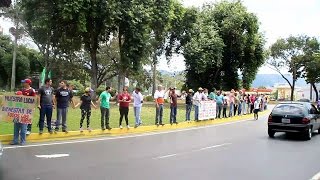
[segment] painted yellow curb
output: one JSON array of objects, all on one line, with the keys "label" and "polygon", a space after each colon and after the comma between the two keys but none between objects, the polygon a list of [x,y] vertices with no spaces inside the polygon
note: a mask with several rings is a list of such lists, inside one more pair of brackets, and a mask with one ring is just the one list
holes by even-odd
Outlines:
[{"label": "painted yellow curb", "polygon": [[[185,122],[181,122],[178,124],[172,124],[174,125],[167,124],[163,126],[158,126],[154,125],[148,126],[141,126],[137,128],[130,127],[130,129],[126,128],[121,129],[117,128],[113,128],[112,130],[108,130],[102,131],[101,129],[93,130],[90,132],[86,130],[82,132],[78,131],[69,131],[68,133],[60,132],[51,134],[47,133],[43,133],[42,135],[35,133],[30,134],[27,138],[27,142],[42,142],[62,140],[66,140],[86,138],[90,137],[105,136],[112,136],[128,134],[144,133],[149,132],[164,131],[194,127],[204,126],[208,125],[221,124],[231,122],[239,121],[248,119],[253,118],[253,113],[248,115],[236,116],[231,118],[219,119],[210,120],[202,121],[194,122],[196,121]],[[8,144],[13,140],[13,135],[11,134],[9,135],[0,135],[0,141],[4,144]],[[259,113],[262,115],[268,114],[271,111],[266,111]]]}]

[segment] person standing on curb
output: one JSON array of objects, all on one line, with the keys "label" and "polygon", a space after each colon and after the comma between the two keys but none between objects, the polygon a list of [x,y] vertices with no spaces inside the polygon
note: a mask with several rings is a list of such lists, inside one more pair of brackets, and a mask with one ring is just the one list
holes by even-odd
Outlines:
[{"label": "person standing on curb", "polygon": [[190,122],[191,119],[190,116],[192,110],[193,100],[193,96],[192,98],[193,94],[193,90],[191,89],[190,88],[186,97],[186,121]]},{"label": "person standing on curb", "polygon": [[80,128],[80,132],[83,132],[83,122],[86,116],[87,120],[87,129],[90,133],[91,131],[90,125],[91,109],[91,104],[95,109],[97,108],[93,102],[92,101],[90,93],[90,88],[86,88],[85,90],[85,94],[82,95],[80,101],[81,99],[81,103],[79,103],[74,107],[78,107],[81,104],[80,108],[81,110]]},{"label": "person standing on curb", "polygon": [[204,95],[203,90],[201,87],[197,90],[199,91],[195,93],[193,97],[193,101],[195,110],[195,121],[198,121],[199,119],[199,108],[201,104],[201,101],[207,100],[207,98],[205,94]]},{"label": "person standing on curb", "polygon": [[45,86],[43,86],[39,89],[38,94],[38,103],[39,103],[38,107],[40,111],[39,128],[39,134],[43,134],[44,124],[44,120],[46,116],[48,131],[51,135],[53,133],[51,125],[52,116],[54,105],[54,90],[51,86],[52,84],[52,80],[49,78],[45,80]]},{"label": "person standing on curb", "polygon": [[120,117],[119,122],[119,128],[122,129],[122,122],[124,116],[126,123],[128,129],[130,128],[128,118],[129,109],[129,105],[131,101],[131,98],[129,92],[128,94],[128,89],[129,88],[125,87],[123,88],[123,92],[120,94],[118,98],[119,106]]},{"label": "person standing on curb", "polygon": [[258,113],[260,110],[260,106],[261,108],[260,103],[260,102],[259,98],[256,98],[254,104],[254,120],[258,120]]},{"label": "person standing on curb", "polygon": [[115,97],[113,97],[111,96],[112,88],[110,87],[106,87],[106,90],[100,94],[98,101],[100,102],[101,118],[101,128],[104,132],[105,129],[111,130],[112,129],[109,125],[110,111],[110,100],[115,100],[117,95],[117,93]]},{"label": "person standing on curb", "polygon": [[223,107],[224,96],[221,94],[221,91],[218,91],[217,94],[216,99],[215,97],[216,103],[216,118],[220,118],[219,119],[221,118],[221,114]]},{"label": "person standing on curb", "polygon": [[[12,142],[9,144],[14,145],[18,145],[19,139],[19,133],[20,135],[20,145],[25,145],[26,141],[26,135],[29,135],[31,131],[32,124],[24,124],[19,122],[19,119],[14,119],[14,138]],[[23,84],[24,88],[16,93],[17,95],[30,96],[36,96],[36,94],[35,90],[31,87],[32,82],[30,79],[26,79],[21,81]]]},{"label": "person standing on curb", "polygon": [[141,93],[141,89],[137,87],[136,87],[132,94],[134,101],[134,108],[135,124],[135,128],[136,128],[142,124],[141,117],[140,118],[141,114],[141,110],[143,102],[143,97]]},{"label": "person standing on curb", "polygon": [[223,97],[224,95],[223,100],[223,118],[227,118],[227,112],[228,102],[228,98],[226,94],[224,93]]},{"label": "person standing on curb", "polygon": [[73,95],[72,91],[68,88],[67,87],[67,81],[63,80],[61,81],[60,82],[60,88],[56,90],[55,98],[57,106],[57,118],[55,130],[56,134],[59,130],[60,124],[61,121],[62,123],[62,132],[68,133],[67,126],[67,114],[70,101],[71,102],[73,106],[73,108],[75,108],[75,104],[73,100]]},{"label": "person standing on curb", "polygon": [[229,108],[230,106],[229,111],[229,117],[232,117],[234,112],[235,98],[235,92],[233,88],[229,94]]},{"label": "person standing on curb", "polygon": [[165,93],[162,87],[162,85],[158,85],[158,88],[154,95],[154,97],[156,105],[156,115],[155,124],[158,125],[162,125],[162,126],[164,125],[162,119],[163,121],[163,115],[164,101]]},{"label": "person standing on curb", "polygon": [[170,104],[170,124],[172,125],[173,123],[178,124],[177,119],[176,121],[177,111],[177,99],[178,97],[176,93],[175,94],[175,89],[177,88],[172,88],[170,89],[171,91],[169,92]]}]

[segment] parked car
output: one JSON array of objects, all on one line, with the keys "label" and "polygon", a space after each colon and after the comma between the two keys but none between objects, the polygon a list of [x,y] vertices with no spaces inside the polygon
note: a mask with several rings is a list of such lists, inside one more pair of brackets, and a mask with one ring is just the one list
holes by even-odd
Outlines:
[{"label": "parked car", "polygon": [[317,130],[320,135],[320,114],[316,107],[312,103],[308,102],[284,102],[275,106],[270,115],[268,119],[268,133],[269,137],[274,138],[275,132],[288,132],[299,133],[304,136],[307,140],[311,140],[313,132]]},{"label": "parked car", "polygon": [[2,157],[3,151],[3,147],[0,141],[0,159]]}]

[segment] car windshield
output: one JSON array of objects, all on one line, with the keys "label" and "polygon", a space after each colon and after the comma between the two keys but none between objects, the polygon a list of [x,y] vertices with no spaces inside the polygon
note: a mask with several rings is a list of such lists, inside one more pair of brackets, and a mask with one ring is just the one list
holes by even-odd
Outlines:
[{"label": "car windshield", "polygon": [[302,104],[281,104],[277,105],[273,110],[272,113],[277,114],[285,114],[283,113],[287,114],[302,115],[306,113],[306,109],[304,105]]}]

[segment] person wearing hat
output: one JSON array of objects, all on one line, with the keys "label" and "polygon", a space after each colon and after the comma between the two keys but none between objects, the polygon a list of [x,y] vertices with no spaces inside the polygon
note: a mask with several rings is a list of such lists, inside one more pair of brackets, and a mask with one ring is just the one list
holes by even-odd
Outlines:
[{"label": "person wearing hat", "polygon": [[54,99],[54,90],[51,86],[52,84],[52,80],[49,78],[45,80],[45,85],[41,87],[38,91],[38,107],[40,111],[39,128],[39,134],[41,134],[43,133],[44,125],[44,120],[46,116],[48,131],[51,135],[53,132],[51,127],[52,111],[53,113],[54,102],[53,97]]},{"label": "person wearing hat", "polygon": [[192,95],[193,97],[193,90],[191,89],[189,89],[187,94],[185,104],[186,102],[186,121],[190,122],[189,121],[191,120],[190,115],[192,110],[193,100]]},{"label": "person wearing hat", "polygon": [[198,121],[199,119],[199,108],[201,104],[201,101],[207,100],[207,98],[205,94],[203,93],[204,89],[200,87],[198,90],[199,91],[195,93],[193,97],[193,101],[195,110],[195,121]]},{"label": "person wearing hat", "polygon": [[87,119],[87,129],[90,133],[91,129],[90,126],[91,108],[92,105],[95,109],[97,108],[93,102],[92,101],[90,93],[91,92],[90,90],[92,89],[86,87],[85,92],[81,97],[81,103],[78,103],[75,107],[77,107],[81,104],[80,108],[81,110],[80,128],[80,132],[83,132],[83,122],[86,117]]},{"label": "person wearing hat", "polygon": [[[14,145],[18,145],[19,143],[19,134],[20,136],[20,145],[25,145],[26,141],[26,135],[27,135],[31,133],[31,130],[32,124],[24,124],[20,122],[19,123],[19,119],[14,119],[14,138],[12,142],[9,144]],[[35,90],[31,87],[32,81],[29,79],[25,79],[21,81],[23,84],[24,88],[16,93],[17,95],[30,96],[36,96],[36,94]]]},{"label": "person wearing hat", "polygon": [[156,105],[156,113],[155,124],[158,125],[164,125],[162,121],[163,119],[163,111],[164,101],[165,93],[163,89],[162,85],[158,85],[158,88],[154,95],[154,97]]}]

